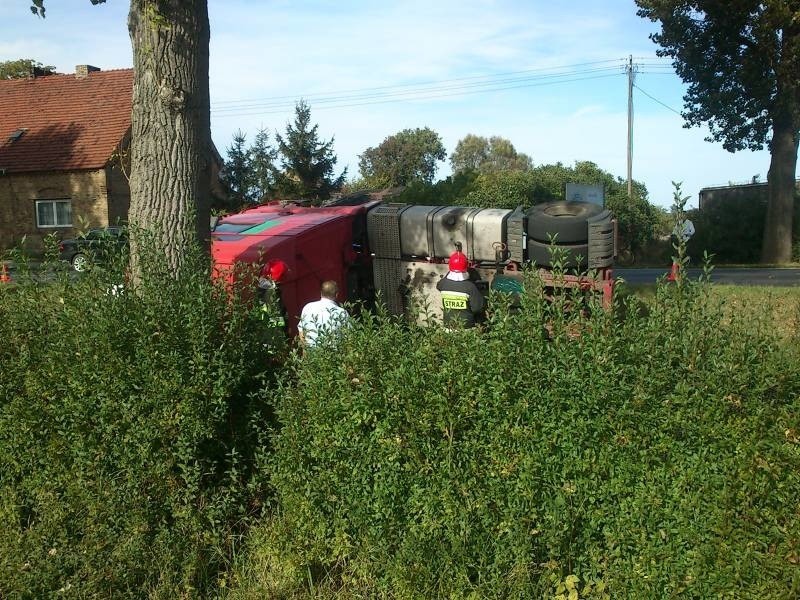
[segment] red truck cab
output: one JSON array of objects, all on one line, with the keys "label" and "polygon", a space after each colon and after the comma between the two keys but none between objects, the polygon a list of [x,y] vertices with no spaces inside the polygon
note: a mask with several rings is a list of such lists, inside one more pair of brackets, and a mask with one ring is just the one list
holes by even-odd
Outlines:
[{"label": "red truck cab", "polygon": [[300,313],[304,304],[320,298],[320,285],[327,280],[336,281],[345,296],[339,300],[358,300],[369,294],[371,274],[368,275],[370,258],[367,248],[366,231],[366,212],[381,201],[376,200],[353,206],[308,207],[292,204],[270,203],[222,218],[212,232],[212,256],[215,276],[232,284],[236,278],[251,281],[254,293],[257,288],[257,277],[266,275],[266,265],[271,261],[281,261],[285,266],[279,282],[282,307],[286,314],[289,333],[295,335]]}]

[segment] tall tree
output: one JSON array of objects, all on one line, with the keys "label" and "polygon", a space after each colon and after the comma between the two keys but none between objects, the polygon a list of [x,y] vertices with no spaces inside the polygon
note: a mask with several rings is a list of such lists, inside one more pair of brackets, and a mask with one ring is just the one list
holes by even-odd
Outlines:
[{"label": "tall tree", "polygon": [[32,75],[37,75],[35,76],[54,74],[55,66],[44,65],[40,62],[32,59],[16,59],[18,60],[0,61],[0,80],[26,78]]},{"label": "tall tree", "polygon": [[[133,52],[134,72],[131,155],[131,199],[129,219],[134,231],[138,228],[151,231],[166,255],[167,262],[175,274],[180,272],[186,249],[193,243],[208,243],[209,217],[209,192],[211,173],[211,149],[209,95],[209,24],[206,0],[131,0],[128,23]],[[132,257],[136,256],[136,234],[131,237]]]},{"label": "tall tree", "polygon": [[385,187],[404,186],[414,182],[431,183],[436,172],[437,162],[445,159],[446,152],[439,135],[429,128],[406,129],[384,139],[380,146],[367,148],[359,158],[359,167],[361,175],[372,187]]},{"label": "tall tree", "polygon": [[256,203],[262,203],[268,201],[276,192],[276,170],[274,162],[277,157],[277,150],[270,145],[268,132],[264,129],[260,129],[255,136],[254,141],[249,151],[249,165],[251,177],[252,191],[251,200]]},{"label": "tall tree", "polygon": [[232,144],[227,149],[227,154],[221,180],[226,190],[229,201],[224,208],[239,209],[243,206],[252,202],[250,167],[250,154],[246,146],[246,135],[240,130],[234,133]]},{"label": "tall tree", "polygon": [[296,105],[294,123],[287,123],[284,137],[276,133],[276,139],[281,157],[282,171],[276,174],[276,188],[281,197],[289,199],[306,199],[315,204],[319,204],[341,188],[345,180],[346,170],[337,177],[332,176],[337,159],[333,151],[333,138],[327,142],[320,141],[318,135],[318,125],[311,125],[310,108],[306,102],[301,100]]},{"label": "tall tree", "polygon": [[518,152],[510,141],[499,136],[494,136],[487,138],[473,134],[469,134],[458,142],[450,160],[453,171],[460,172],[471,170],[481,173],[488,173],[512,170],[530,170],[533,166],[532,160],[528,155]]},{"label": "tall tree", "polygon": [[791,258],[792,212],[800,123],[800,4],[797,0],[636,0],[639,16],[661,23],[661,31],[650,36],[660,47],[658,55],[671,57],[677,73],[689,86],[684,99],[684,116],[688,127],[708,123],[713,141],[722,141],[724,147],[731,152],[747,148],[756,150],[768,145],[771,155],[768,177],[769,198],[761,261],[769,263],[788,262]]},{"label": "tall tree", "polygon": [[232,144],[228,147],[222,179],[230,201],[224,208],[229,209],[239,209],[247,205],[262,203],[270,199],[275,192],[275,182],[276,170],[274,162],[278,152],[269,144],[269,133],[261,128],[256,134],[253,144],[248,147],[246,143],[246,136],[241,130],[234,133]]},{"label": "tall tree", "polygon": [[[130,212],[132,270],[135,278],[141,274],[138,259],[140,241],[139,231],[149,231],[164,253],[169,268],[178,276],[187,246],[198,241],[206,245],[209,240],[209,208],[212,150],[210,124],[208,73],[209,55],[209,29],[207,0],[131,0],[128,19],[134,66],[130,186],[131,192]],[[31,12],[44,18],[44,0],[32,0]],[[89,0],[95,5],[106,0]]]}]

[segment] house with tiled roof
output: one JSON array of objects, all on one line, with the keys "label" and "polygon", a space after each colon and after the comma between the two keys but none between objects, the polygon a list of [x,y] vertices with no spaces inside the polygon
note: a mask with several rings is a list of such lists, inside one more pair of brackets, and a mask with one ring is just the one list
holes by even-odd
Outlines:
[{"label": "house with tiled roof", "polygon": [[[54,74],[11,80],[0,80],[0,250],[17,245],[25,235],[30,250],[39,250],[46,235],[54,233],[63,238],[72,237],[90,228],[126,222],[130,200],[126,158],[130,140],[133,69],[102,70],[86,65],[78,65],[74,74]],[[219,191],[218,175],[222,161],[214,149],[215,161],[212,170],[212,187]]]}]

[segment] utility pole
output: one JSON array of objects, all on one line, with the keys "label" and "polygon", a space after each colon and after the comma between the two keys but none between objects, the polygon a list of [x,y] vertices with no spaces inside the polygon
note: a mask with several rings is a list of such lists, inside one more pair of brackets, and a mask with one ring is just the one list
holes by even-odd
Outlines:
[{"label": "utility pole", "polygon": [[632,157],[633,135],[633,95],[634,69],[632,59],[632,55],[629,55],[629,61],[626,66],[626,70],[628,75],[628,124],[627,147],[627,188],[629,200],[632,197]]}]

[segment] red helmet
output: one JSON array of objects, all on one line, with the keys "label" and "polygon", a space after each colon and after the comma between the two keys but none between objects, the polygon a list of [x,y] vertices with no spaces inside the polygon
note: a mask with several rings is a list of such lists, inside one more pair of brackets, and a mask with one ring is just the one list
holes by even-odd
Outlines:
[{"label": "red helmet", "polygon": [[456,251],[451,254],[448,262],[450,271],[460,273],[466,273],[468,269],[468,260],[466,256],[460,251]]},{"label": "red helmet", "polygon": [[267,276],[273,281],[277,283],[283,278],[288,268],[288,267],[284,261],[277,259],[270,259],[267,263],[262,271],[262,275]]}]

